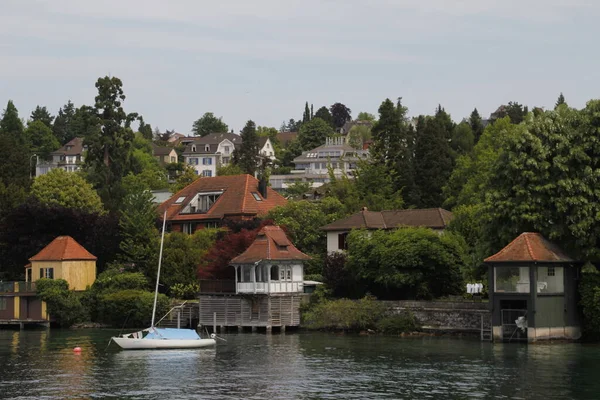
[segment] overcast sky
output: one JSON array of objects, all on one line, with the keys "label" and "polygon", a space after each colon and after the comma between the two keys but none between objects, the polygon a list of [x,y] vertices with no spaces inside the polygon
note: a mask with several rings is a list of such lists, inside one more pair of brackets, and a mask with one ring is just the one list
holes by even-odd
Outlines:
[{"label": "overcast sky", "polygon": [[432,113],[439,102],[458,122],[476,106],[485,117],[499,105],[512,100],[531,106],[552,107],[561,91],[570,105],[580,108],[591,98],[600,98],[600,0],[209,0],[3,0],[0,6],[0,101],[4,109],[7,99],[13,100],[23,118],[38,104],[47,106],[54,113],[70,98],[77,106],[93,103],[96,78],[107,75],[122,78],[126,98],[125,111],[141,113],[152,126],[188,134],[194,121],[207,111],[212,111],[238,133],[248,118],[260,125],[280,127],[282,120],[301,118],[305,100],[318,107],[340,101],[351,108],[353,117],[361,111],[375,113],[382,100],[401,96],[411,115]]}]

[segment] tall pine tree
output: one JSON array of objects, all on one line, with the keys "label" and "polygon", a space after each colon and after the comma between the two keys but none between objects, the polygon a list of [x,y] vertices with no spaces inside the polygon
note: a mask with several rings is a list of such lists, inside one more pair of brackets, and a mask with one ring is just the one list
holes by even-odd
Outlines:
[{"label": "tall pine tree", "polygon": [[72,125],[73,119],[75,115],[75,107],[73,103],[69,100],[64,106],[60,108],[52,126],[53,133],[61,145],[64,145],[75,137],[72,133]]},{"label": "tall pine tree", "polygon": [[48,128],[52,128],[52,124],[54,120],[54,118],[50,113],[45,106],[40,106],[38,105],[31,114],[30,119],[32,122],[36,121],[40,121],[45,124]]},{"label": "tall pine tree", "polygon": [[555,109],[559,107],[560,105],[565,104],[566,104],[565,98],[562,92],[561,92],[559,96],[555,105]]},{"label": "tall pine tree", "polygon": [[311,114],[308,103],[307,101],[305,104],[305,109],[303,114],[303,118],[302,122],[303,124],[309,122],[311,119]]},{"label": "tall pine tree", "polygon": [[483,132],[483,126],[482,119],[476,107],[471,114],[468,121],[474,136],[474,143],[477,143]]},{"label": "tall pine tree", "polygon": [[235,162],[244,172],[253,176],[257,170],[259,159],[259,146],[255,123],[251,120],[249,120],[241,132],[242,143],[240,147],[236,152]]},{"label": "tall pine tree", "polygon": [[449,115],[439,106],[434,117],[426,116],[420,116],[417,123],[417,134],[415,152],[414,173],[418,196],[417,206],[422,208],[435,207],[441,207],[444,201],[442,189],[447,182],[453,168],[454,162],[453,151],[450,146],[449,140],[452,134],[451,127],[452,122]]}]

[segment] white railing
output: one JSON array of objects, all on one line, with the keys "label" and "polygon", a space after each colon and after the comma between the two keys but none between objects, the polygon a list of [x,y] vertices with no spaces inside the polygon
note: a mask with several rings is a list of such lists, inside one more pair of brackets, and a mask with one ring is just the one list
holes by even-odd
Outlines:
[{"label": "white railing", "polygon": [[299,293],[303,292],[303,281],[273,281],[271,282],[237,282],[237,289],[238,293]]}]

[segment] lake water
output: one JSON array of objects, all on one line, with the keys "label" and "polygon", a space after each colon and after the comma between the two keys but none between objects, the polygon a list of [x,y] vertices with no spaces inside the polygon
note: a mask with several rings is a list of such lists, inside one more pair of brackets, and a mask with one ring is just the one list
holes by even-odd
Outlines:
[{"label": "lake water", "polygon": [[[219,342],[216,349],[143,351],[122,351],[113,344],[106,350],[109,338],[118,332],[109,330],[34,330],[18,331],[0,330],[0,398],[23,399],[105,398],[126,399],[392,399],[600,399],[600,347],[574,344],[531,345],[482,343],[473,339],[427,337],[411,338],[300,333],[274,334],[246,333],[222,335],[228,342]],[[75,354],[72,349],[77,346],[83,348],[81,354]]]}]

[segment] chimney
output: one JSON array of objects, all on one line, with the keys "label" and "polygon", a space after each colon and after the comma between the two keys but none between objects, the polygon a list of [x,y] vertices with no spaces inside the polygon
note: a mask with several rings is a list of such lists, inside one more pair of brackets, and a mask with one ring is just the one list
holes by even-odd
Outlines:
[{"label": "chimney", "polygon": [[259,192],[264,199],[267,199],[267,182],[266,177],[262,176],[259,181],[258,186],[258,188]]}]

